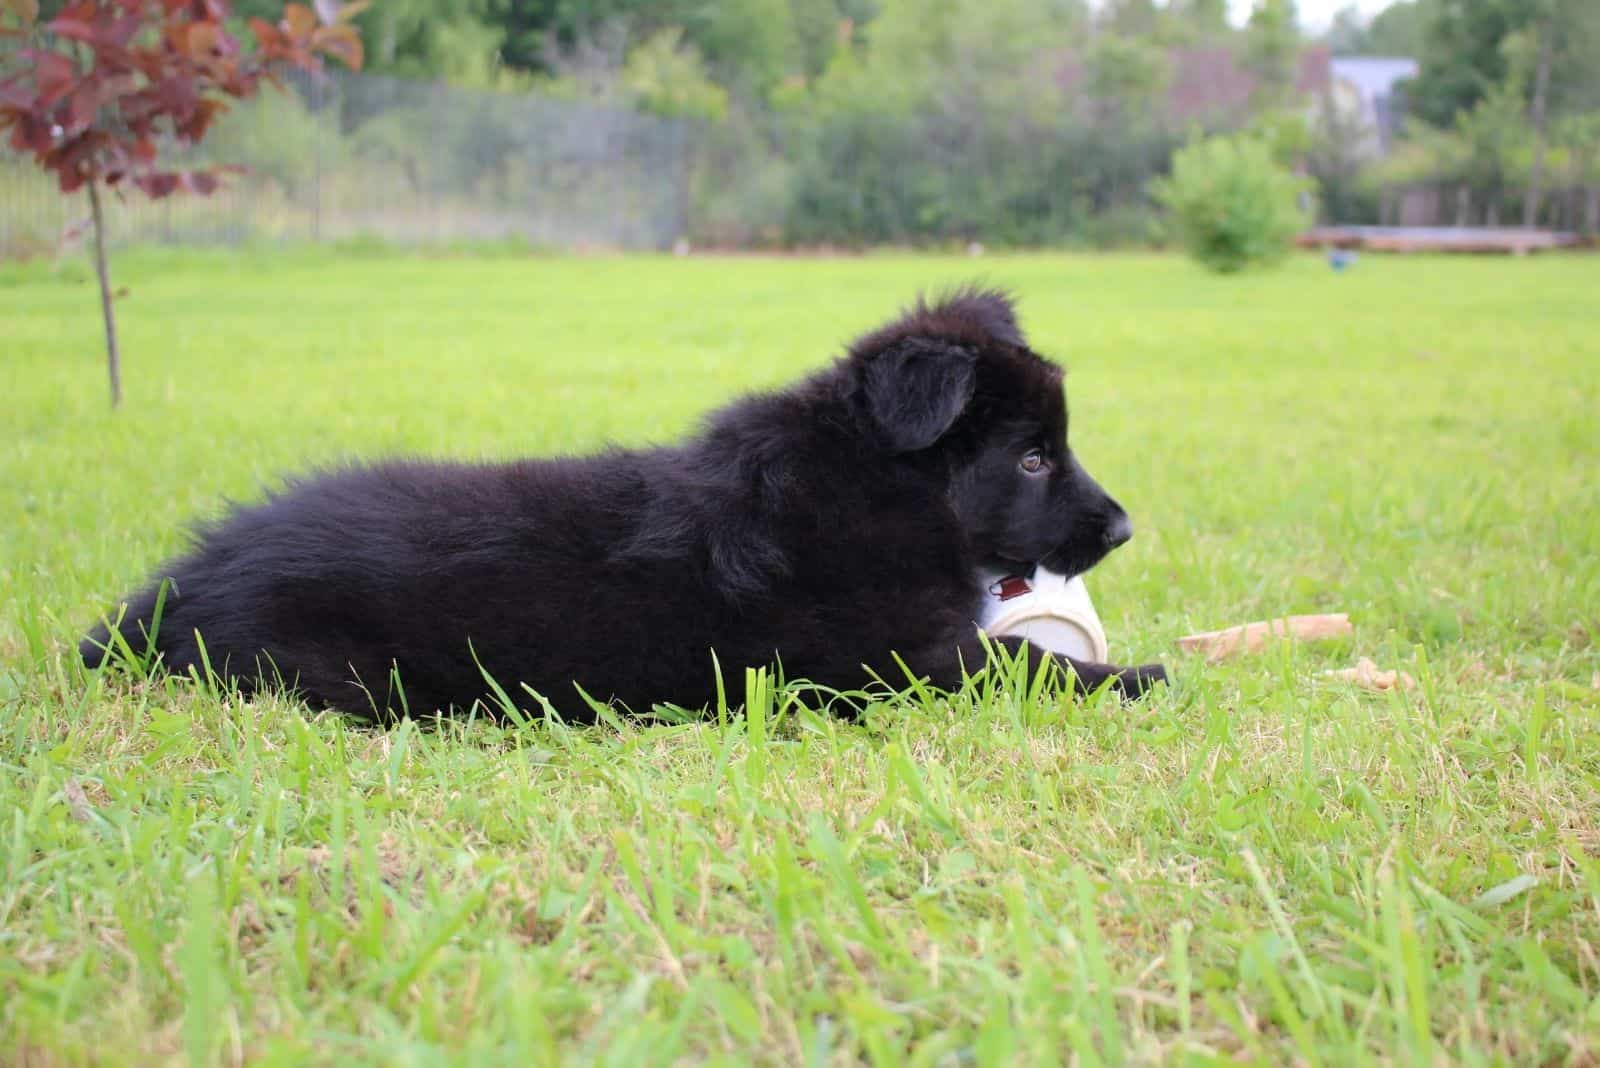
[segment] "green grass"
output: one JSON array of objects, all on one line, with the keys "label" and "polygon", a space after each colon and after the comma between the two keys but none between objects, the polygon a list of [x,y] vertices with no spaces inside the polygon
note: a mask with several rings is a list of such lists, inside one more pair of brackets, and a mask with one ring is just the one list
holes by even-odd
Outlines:
[{"label": "green grass", "polygon": [[[1367,258],[1344,276],[1307,257],[1273,273],[1220,281],[1175,258],[553,259],[320,252],[267,255],[135,254],[118,262],[128,404],[108,412],[93,287],[82,268],[0,267],[0,1063],[729,1063],[1028,1064],[1057,1062],[1594,1064],[1600,1046],[1600,259]],[[349,454],[503,456],[675,439],[718,402],[815,367],[922,287],[980,276],[1015,287],[1036,345],[1067,360],[1075,440],[1087,466],[1133,511],[1141,534],[1089,577],[1119,659],[1168,658],[1178,684],[1141,705],[1075,704],[992,678],[948,699],[915,693],[850,726],[816,716],[760,678],[729,678],[731,712],[698,726],[363,728],[274,699],[248,704],[183,683],[88,679],[72,662],[73,636],[228,496],[248,498],[286,472]],[[1208,666],[1172,652],[1182,633],[1312,610],[1351,612],[1355,638]],[[1322,677],[1364,655],[1418,677],[1414,694],[1361,692]]]}]

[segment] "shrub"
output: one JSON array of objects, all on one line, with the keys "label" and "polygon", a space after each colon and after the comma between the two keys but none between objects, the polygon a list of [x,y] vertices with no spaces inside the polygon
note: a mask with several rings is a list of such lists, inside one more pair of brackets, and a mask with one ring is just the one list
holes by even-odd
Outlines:
[{"label": "shrub", "polygon": [[1233,272],[1283,259],[1296,235],[1309,223],[1309,213],[1301,206],[1311,184],[1275,162],[1271,146],[1259,137],[1236,135],[1228,137],[1213,137],[1191,143],[1174,155],[1171,176],[1154,183],[1153,194],[1171,212],[1177,236],[1200,263],[1218,272]]}]

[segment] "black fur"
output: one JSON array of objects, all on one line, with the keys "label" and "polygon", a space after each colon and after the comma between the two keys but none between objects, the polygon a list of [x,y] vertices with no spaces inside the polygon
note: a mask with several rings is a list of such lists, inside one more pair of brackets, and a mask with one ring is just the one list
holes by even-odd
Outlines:
[{"label": "black fur", "polygon": [[[728,678],[744,667],[781,663],[785,676],[843,689],[904,677],[894,657],[944,689],[983,666],[984,652],[973,622],[980,599],[977,568],[990,560],[1083,572],[1132,533],[1125,514],[1070,454],[1060,370],[1028,349],[1004,295],[966,290],[932,306],[920,303],[899,320],[855,342],[846,358],[783,391],[746,398],[713,414],[702,432],[678,447],[498,464],[387,462],[311,477],[197,532],[193,550],[158,572],[172,580],[155,643],[169,669],[201,667],[198,630],[211,666],[247,689],[275,676],[312,703],[382,718],[404,706],[414,713],[465,708],[486,695],[485,670],[513,695],[523,682],[580,719],[588,711],[571,686],[640,711],[658,702],[703,709],[714,697],[713,651]],[[1159,666],[1130,669],[1072,662],[1080,690],[1110,681],[1131,696],[1166,676]],[[130,600],[120,631],[142,651],[158,585]],[[102,664],[109,634],[103,625],[80,645],[89,666]],[[1018,463],[1029,449],[1042,449],[1050,466],[1030,475]]]}]

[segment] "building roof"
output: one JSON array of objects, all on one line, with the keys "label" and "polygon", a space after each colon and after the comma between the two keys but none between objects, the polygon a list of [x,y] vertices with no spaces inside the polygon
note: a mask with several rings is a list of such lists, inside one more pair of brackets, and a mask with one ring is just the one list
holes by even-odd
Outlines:
[{"label": "building roof", "polygon": [[1332,77],[1351,83],[1367,100],[1389,95],[1397,82],[1417,75],[1420,67],[1415,59],[1400,57],[1358,56],[1333,56],[1330,64]]}]

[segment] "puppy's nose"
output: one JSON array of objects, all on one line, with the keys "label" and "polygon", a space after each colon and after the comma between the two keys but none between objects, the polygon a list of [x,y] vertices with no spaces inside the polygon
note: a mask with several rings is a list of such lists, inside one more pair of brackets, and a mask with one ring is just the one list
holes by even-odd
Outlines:
[{"label": "puppy's nose", "polygon": [[1106,527],[1103,534],[1103,539],[1108,550],[1115,549],[1130,540],[1133,535],[1133,526],[1130,518],[1124,513],[1114,518]]}]

